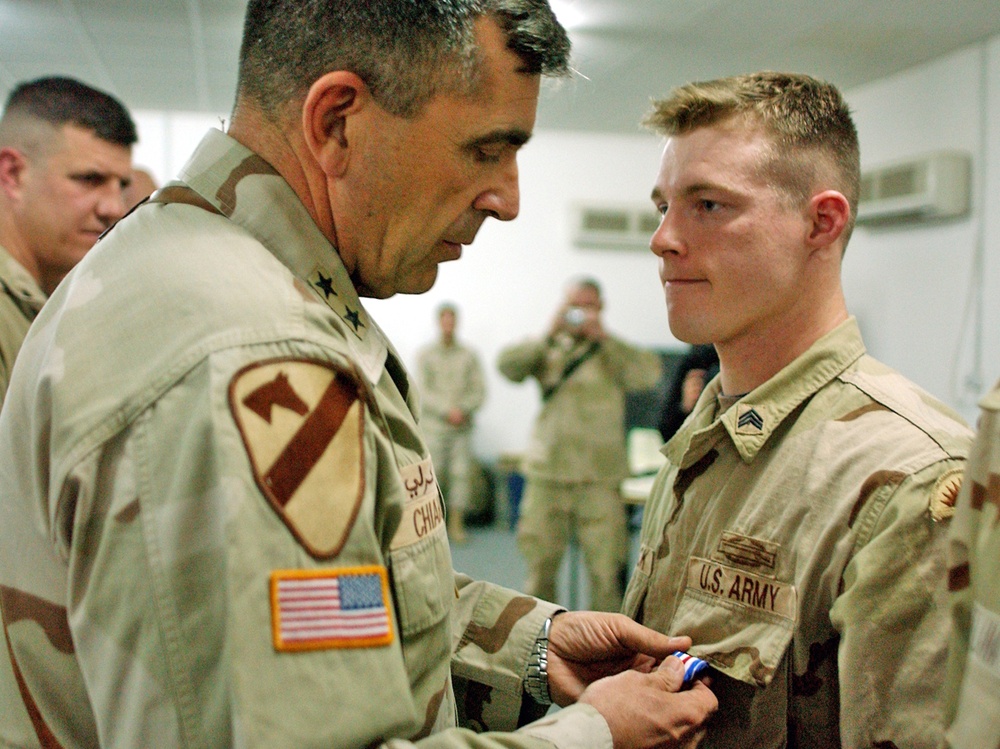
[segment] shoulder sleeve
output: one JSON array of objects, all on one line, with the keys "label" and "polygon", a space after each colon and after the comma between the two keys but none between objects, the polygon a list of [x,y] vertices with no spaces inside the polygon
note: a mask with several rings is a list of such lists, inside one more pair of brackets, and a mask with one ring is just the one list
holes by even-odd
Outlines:
[{"label": "shoulder sleeve", "polygon": [[653,351],[634,346],[614,337],[608,337],[602,344],[599,350],[600,360],[624,392],[653,389],[662,375],[662,363],[660,357]]},{"label": "shoulder sleeve", "polygon": [[[578,704],[561,709],[525,726],[515,733],[474,733],[467,729],[454,729],[440,733],[418,742],[415,746],[421,749],[510,749],[514,747],[526,749],[613,749],[613,742],[608,724],[597,710],[588,705]],[[386,749],[406,749],[415,745],[403,741],[389,741],[384,745]]]},{"label": "shoulder sleeve", "polygon": [[830,610],[831,621],[840,634],[839,657],[841,733],[844,747],[866,747],[886,742],[909,747],[938,747],[942,739],[941,685],[945,664],[949,626],[946,604],[946,522],[934,522],[930,508],[935,493],[955,487],[953,477],[964,467],[961,460],[949,458],[897,481],[890,476],[874,492],[857,522],[861,530],[855,554],[844,570],[840,593]]},{"label": "shoulder sleeve", "polygon": [[0,278],[0,404],[3,403],[5,393],[9,384],[11,372],[16,357],[29,326],[30,322],[23,314],[9,295],[5,286]]},{"label": "shoulder sleeve", "polygon": [[[530,711],[534,704],[523,690],[523,677],[530,651],[545,619],[561,609],[556,605],[488,583],[474,581],[463,575],[456,574],[456,586],[459,596],[454,612],[452,630],[456,638],[452,668],[456,682],[460,719],[463,724],[482,730],[510,730],[516,727],[514,720],[522,712],[522,700],[532,704],[524,706]],[[544,715],[544,707],[535,717]]]},{"label": "shoulder sleeve", "polygon": [[521,382],[531,375],[537,375],[543,362],[546,345],[543,340],[530,340],[521,343],[512,345],[502,349],[498,357],[497,366],[502,375],[513,382]]},{"label": "shoulder sleeve", "polygon": [[169,736],[211,736],[215,746],[367,746],[380,737],[413,734],[423,721],[411,694],[377,529],[375,448],[366,406],[348,369],[327,361],[274,358],[246,365],[241,350],[230,350],[207,359],[138,418],[128,444],[132,474],[105,460],[97,484],[115,488],[112,506],[90,518],[87,534],[74,538],[71,588],[79,600],[73,638],[101,736],[134,732],[124,743],[135,745],[180,744]]},{"label": "shoulder sleeve", "polygon": [[[456,574],[456,589],[459,594],[453,629],[457,639],[452,666],[460,724],[476,731],[510,731],[518,726],[513,720],[525,724],[517,734],[518,740],[549,747],[611,749],[612,743],[610,731],[604,718],[591,706],[578,705],[563,709],[547,716],[548,706],[537,705],[524,691],[523,678],[529,654],[545,619],[560,610],[558,606],[488,583],[474,581],[463,575]],[[450,746],[447,732],[439,738],[432,737],[426,741],[443,747]],[[490,735],[484,732],[478,737],[485,740]]]},{"label": "shoulder sleeve", "polygon": [[945,694],[949,746],[994,746],[1000,744],[1000,652],[996,646],[1000,628],[1000,472],[1000,386],[999,382],[993,392],[981,401],[982,411],[974,444],[949,534],[948,582],[952,626]]}]

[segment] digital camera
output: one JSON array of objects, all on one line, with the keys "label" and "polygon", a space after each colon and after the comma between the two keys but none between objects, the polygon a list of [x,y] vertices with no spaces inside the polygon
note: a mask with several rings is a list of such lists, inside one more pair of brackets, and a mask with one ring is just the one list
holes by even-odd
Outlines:
[{"label": "digital camera", "polygon": [[564,314],[564,320],[567,325],[574,328],[577,328],[583,325],[586,320],[587,316],[586,310],[581,307],[573,306],[568,308]]}]

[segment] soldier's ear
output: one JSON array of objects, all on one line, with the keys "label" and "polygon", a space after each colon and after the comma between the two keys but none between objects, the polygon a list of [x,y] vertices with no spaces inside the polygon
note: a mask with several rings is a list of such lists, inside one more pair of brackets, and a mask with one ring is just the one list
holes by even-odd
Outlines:
[{"label": "soldier's ear", "polygon": [[837,243],[847,226],[850,219],[851,211],[847,198],[841,193],[835,190],[826,190],[812,196],[808,208],[808,215],[811,223],[807,240],[811,248],[816,249],[833,245]]},{"label": "soldier's ear", "polygon": [[358,115],[372,103],[369,89],[359,76],[349,71],[334,71],[325,74],[314,82],[310,88],[302,108],[302,124],[305,141],[313,157],[323,172],[329,176],[340,176],[348,166],[352,140],[358,133],[359,122]]},{"label": "soldier's ear", "polygon": [[27,166],[26,156],[19,150],[12,147],[0,148],[0,189],[6,197],[13,200],[19,197],[23,180],[23,176]]}]

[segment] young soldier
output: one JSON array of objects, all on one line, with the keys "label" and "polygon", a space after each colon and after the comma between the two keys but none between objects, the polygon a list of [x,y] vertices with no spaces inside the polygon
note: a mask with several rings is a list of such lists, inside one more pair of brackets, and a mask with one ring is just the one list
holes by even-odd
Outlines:
[{"label": "young soldier", "polygon": [[959,484],[971,433],[959,417],[912,383],[867,355],[856,322],[847,312],[839,270],[858,204],[859,152],[856,131],[844,102],[835,87],[800,74],[762,73],[684,86],[656,105],[647,122],[667,138],[652,198],[663,217],[650,245],[659,260],[671,331],[683,341],[716,345],[721,372],[704,390],[691,416],[672,440],[644,517],[639,561],[626,596],[625,612],[659,631],[691,633],[693,651],[716,667],[720,712],[708,731],[705,746],[802,747],[937,747],[942,736],[940,685],[949,626],[942,596],[947,523]]}]

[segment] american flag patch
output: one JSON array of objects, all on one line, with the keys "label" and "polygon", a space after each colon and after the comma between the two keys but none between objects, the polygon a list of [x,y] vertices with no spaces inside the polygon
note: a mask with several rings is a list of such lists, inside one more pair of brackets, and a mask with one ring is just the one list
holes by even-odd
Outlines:
[{"label": "american flag patch", "polygon": [[271,605],[274,648],[279,651],[289,651],[386,645],[393,639],[388,602],[388,581],[386,569],[380,565],[353,568],[312,570],[278,570],[271,573]]}]

